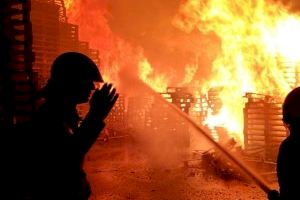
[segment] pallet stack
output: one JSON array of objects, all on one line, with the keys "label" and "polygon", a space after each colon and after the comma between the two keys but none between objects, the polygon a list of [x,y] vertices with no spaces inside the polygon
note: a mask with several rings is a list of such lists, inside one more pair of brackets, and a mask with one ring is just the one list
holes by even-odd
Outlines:
[{"label": "pallet stack", "polygon": [[98,50],[91,49],[88,42],[81,42],[79,39],[79,29],[78,25],[68,23],[67,20],[66,11],[63,0],[32,0],[32,10],[31,14],[33,31],[33,50],[36,56],[36,60],[34,64],[34,72],[36,72],[38,76],[38,89],[42,88],[47,82],[51,66],[55,58],[60,54],[64,52],[71,51],[76,51],[81,52],[85,54],[91,58],[99,67],[99,54]]},{"label": "pallet stack", "polygon": [[64,52],[72,50],[73,51],[77,50],[79,47],[79,29],[78,25],[76,25],[64,22],[60,22],[59,25],[59,33],[58,37],[59,43],[59,47],[58,52]]},{"label": "pallet stack", "polygon": [[[160,100],[154,99],[152,106],[151,112],[149,114],[149,122],[146,126],[155,134],[165,134],[170,141],[178,148],[188,148],[190,145],[190,134],[189,127],[188,123],[179,116],[172,111],[168,105],[160,102]],[[168,102],[173,104],[179,108],[179,109],[188,114],[192,104],[194,101],[193,95],[188,91],[188,88],[176,87],[168,87],[166,93],[161,93],[162,97],[166,99]]]},{"label": "pallet stack", "polygon": [[168,87],[166,93],[162,93],[161,95],[168,101],[174,104],[184,112],[188,114],[192,103],[194,103],[194,99],[192,94],[188,91],[188,88],[176,87]]},{"label": "pallet stack", "polygon": [[279,146],[281,142],[287,135],[286,130],[282,122],[281,100],[273,98],[269,96],[250,93],[246,93],[247,102],[244,109],[244,138],[245,152],[251,154],[257,158],[262,159],[268,161],[275,161],[277,156]]},{"label": "pallet stack", "polygon": [[218,113],[222,107],[222,102],[219,96],[221,91],[222,91],[222,88],[220,87],[215,87],[217,88],[212,88],[208,91],[207,98],[208,105],[211,109],[212,110],[212,114],[214,115]]},{"label": "pallet stack", "polygon": [[288,60],[278,57],[277,60],[278,60],[278,64],[281,66],[281,70],[283,74],[283,78],[285,79],[285,83],[287,83],[290,88],[291,89],[299,86],[300,82],[300,73],[299,64],[297,64],[294,62],[286,61]]},{"label": "pallet stack", "polygon": [[124,96],[120,95],[116,103],[115,104],[106,120],[106,128],[108,129],[109,135],[110,137],[114,137],[121,136],[121,134],[124,134],[127,129],[127,123],[125,117],[125,100]]},{"label": "pallet stack", "polygon": [[196,124],[202,125],[203,123],[203,122],[207,116],[208,112],[208,108],[207,97],[204,95],[199,95],[195,97],[194,96],[194,101],[195,102],[191,103],[191,109],[189,111],[190,116],[198,123]]},{"label": "pallet stack", "polygon": [[58,21],[59,15],[59,6],[53,3],[50,3],[46,1],[38,0],[32,0],[32,9],[31,13],[33,34],[33,49],[36,58],[33,67],[34,72],[36,72],[38,76],[38,88],[43,87],[47,82],[49,76],[50,70],[51,65],[55,58],[58,54],[59,44],[59,19]]},{"label": "pallet stack", "polygon": [[100,66],[99,51],[94,49],[91,49],[88,42],[86,42],[80,41],[79,44],[78,50],[83,53],[89,56],[97,65],[98,66]]},{"label": "pallet stack", "polygon": [[128,128],[131,130],[141,132],[144,130],[149,122],[149,118],[148,118],[150,110],[151,110],[153,101],[153,97],[149,96],[133,96],[128,98],[128,103],[127,112],[126,116],[128,121]]},{"label": "pallet stack", "polygon": [[32,35],[30,15],[30,10],[31,6],[29,1],[15,0],[8,1],[1,2],[0,12],[1,14],[1,42],[1,55],[4,57],[1,60],[0,87],[1,98],[0,105],[0,124],[12,124],[28,121],[31,119],[34,108],[33,94],[35,90],[33,81],[32,64],[34,56],[32,50]]},{"label": "pallet stack", "polygon": [[[189,125],[182,117],[172,111],[168,105],[163,103],[159,100],[155,99],[148,117],[147,130],[151,132],[155,136],[164,140],[169,140],[168,142],[178,149],[187,149],[190,145],[190,136]],[[184,112],[183,108],[180,109]],[[164,143],[164,141],[161,142]]]}]

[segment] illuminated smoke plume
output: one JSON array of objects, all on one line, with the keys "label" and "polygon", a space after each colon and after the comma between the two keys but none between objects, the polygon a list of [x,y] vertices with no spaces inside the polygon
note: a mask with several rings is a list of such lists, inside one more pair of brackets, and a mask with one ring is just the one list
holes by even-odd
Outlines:
[{"label": "illuminated smoke plume", "polygon": [[210,67],[212,62],[218,51],[219,45],[219,41],[213,33],[204,36],[197,30],[187,33],[173,26],[173,19],[179,7],[180,0],[171,0],[163,1],[157,0],[151,1],[129,0],[99,1],[97,0],[76,0],[70,5],[69,3],[68,15],[69,21],[80,25],[80,39],[90,42],[92,48],[96,48],[100,51],[101,59],[106,72],[113,71],[109,76],[115,76],[115,72],[121,67],[125,67],[138,75],[139,71],[138,63],[146,60],[152,69],[147,78],[161,82],[160,84],[178,86],[192,82],[196,79],[200,82],[208,78],[211,73]]}]

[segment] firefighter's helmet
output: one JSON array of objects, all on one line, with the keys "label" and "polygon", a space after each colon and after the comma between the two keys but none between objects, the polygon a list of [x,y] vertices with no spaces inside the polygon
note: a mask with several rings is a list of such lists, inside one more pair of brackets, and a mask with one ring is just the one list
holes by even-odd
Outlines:
[{"label": "firefighter's helmet", "polygon": [[65,82],[71,81],[90,80],[99,82],[103,82],[103,80],[99,70],[96,64],[87,56],[81,53],[77,52],[67,52],[58,56],[55,60],[52,65],[51,72],[51,77],[50,77],[52,81]]}]

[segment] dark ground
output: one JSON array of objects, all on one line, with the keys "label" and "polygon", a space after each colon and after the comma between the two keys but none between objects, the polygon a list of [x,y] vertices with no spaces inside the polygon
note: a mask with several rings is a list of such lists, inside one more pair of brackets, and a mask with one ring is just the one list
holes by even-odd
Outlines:
[{"label": "dark ground", "polygon": [[101,143],[97,142],[87,156],[85,167],[92,187],[93,193],[91,200],[123,200],[127,199],[160,200],[185,200],[189,199],[222,200],[248,200],[252,199],[259,200],[267,199],[265,193],[254,184],[236,180],[225,181],[210,175],[205,174],[201,169],[180,166],[171,168],[155,166],[149,162],[144,154],[140,152],[137,147],[111,140],[105,143]]}]

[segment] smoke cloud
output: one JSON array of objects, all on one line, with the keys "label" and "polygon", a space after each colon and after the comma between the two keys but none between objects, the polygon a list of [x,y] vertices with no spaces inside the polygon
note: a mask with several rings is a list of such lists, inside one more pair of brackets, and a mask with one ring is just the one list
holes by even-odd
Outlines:
[{"label": "smoke cloud", "polygon": [[[104,1],[92,0],[88,1],[82,0],[74,1],[74,5],[68,10],[68,17],[70,22],[79,24],[80,28],[80,36],[81,40],[90,41],[91,47],[99,50],[103,66],[110,72],[110,76],[116,76],[114,72],[119,70],[113,68],[117,65],[123,67],[125,64],[128,68],[128,59],[132,63],[139,58],[136,56],[141,52],[147,58],[153,69],[153,75],[162,74],[168,77],[170,85],[175,86],[179,86],[195,80],[201,81],[207,79],[211,73],[211,64],[219,50],[220,45],[218,39],[213,33],[206,35],[201,34],[199,31],[185,32],[174,26],[173,20],[180,5],[181,0],[167,0],[163,1],[157,0],[150,1],[130,0],[112,0]],[[185,77],[187,73],[186,66],[194,66],[193,72],[188,79]],[[136,65],[130,65],[129,70],[137,74],[137,69]]]}]

